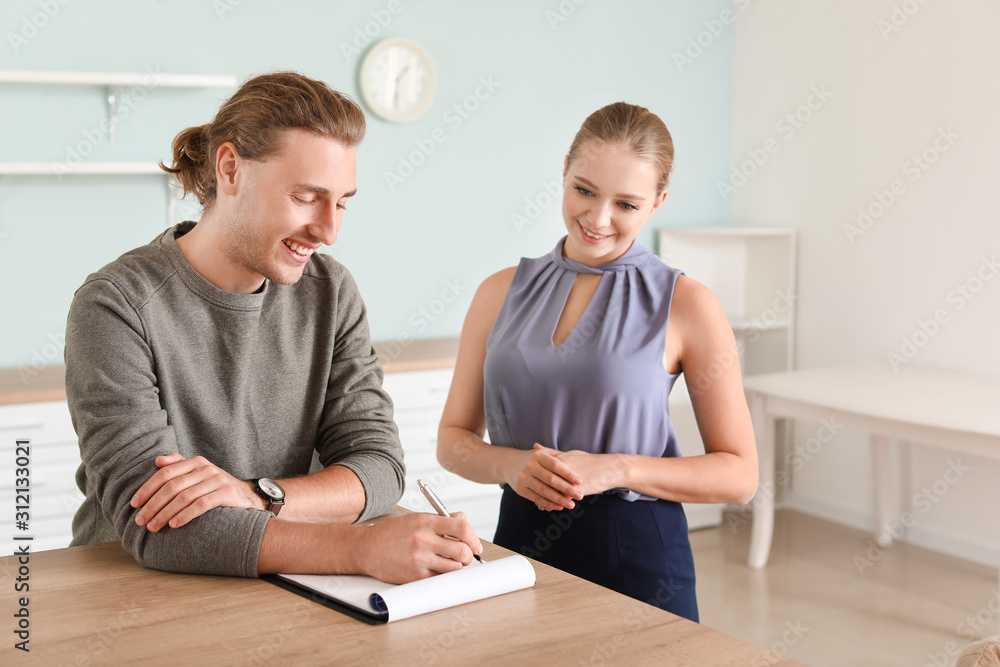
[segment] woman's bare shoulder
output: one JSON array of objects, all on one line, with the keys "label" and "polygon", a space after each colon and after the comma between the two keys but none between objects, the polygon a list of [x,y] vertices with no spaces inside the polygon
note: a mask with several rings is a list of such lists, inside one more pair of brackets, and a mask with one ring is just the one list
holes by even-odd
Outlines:
[{"label": "woman's bare shoulder", "polygon": [[474,299],[474,303],[487,310],[499,311],[513,280],[517,266],[503,269],[487,277],[480,285]]}]

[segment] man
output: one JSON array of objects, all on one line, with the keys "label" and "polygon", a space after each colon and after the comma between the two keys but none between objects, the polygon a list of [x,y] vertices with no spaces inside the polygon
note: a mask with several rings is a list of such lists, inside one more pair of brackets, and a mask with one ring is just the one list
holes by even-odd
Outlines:
[{"label": "man", "polygon": [[[288,72],[260,76],[246,82],[221,108],[212,123],[183,131],[173,142],[174,166],[166,168],[206,207],[199,223],[182,223],[89,276],[71,305],[66,336],[66,388],[83,461],[76,478],[86,498],[74,520],[74,545],[119,539],[141,565],[170,571],[255,576],[266,573],[365,573],[394,584],[461,568],[482,546],[465,519],[414,514],[369,525],[350,525],[390,512],[403,491],[402,453],[388,395],[382,390],[382,368],[371,346],[365,308],[353,278],[341,264],[315,250],[335,242],[346,203],[355,193],[355,151],[365,133],[364,115],[354,102],[319,82]],[[308,475],[315,451],[322,468]]]}]

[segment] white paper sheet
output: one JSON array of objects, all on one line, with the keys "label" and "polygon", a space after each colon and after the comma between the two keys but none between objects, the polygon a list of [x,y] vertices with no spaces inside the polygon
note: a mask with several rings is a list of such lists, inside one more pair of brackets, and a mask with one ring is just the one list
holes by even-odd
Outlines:
[{"label": "white paper sheet", "polygon": [[381,610],[380,599],[388,613],[390,622],[530,587],[535,584],[535,573],[529,561],[521,556],[516,555],[481,564],[476,562],[460,570],[401,585],[391,585],[371,577],[359,575],[278,575],[283,578],[297,583],[351,605],[362,611],[370,614]]}]

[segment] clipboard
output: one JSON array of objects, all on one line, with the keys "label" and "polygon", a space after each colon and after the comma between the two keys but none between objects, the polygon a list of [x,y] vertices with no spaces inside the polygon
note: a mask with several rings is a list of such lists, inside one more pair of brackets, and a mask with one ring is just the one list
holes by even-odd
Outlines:
[{"label": "clipboard", "polygon": [[382,624],[487,598],[531,587],[535,582],[535,572],[529,561],[521,555],[513,555],[486,563],[474,563],[459,570],[400,585],[393,585],[365,575],[300,575],[282,574],[261,576],[263,580],[369,624]]},{"label": "clipboard", "polygon": [[309,587],[287,578],[282,575],[270,574],[260,576],[261,579],[293,593],[297,594],[326,607],[337,611],[356,619],[372,625],[382,624],[388,622],[388,611],[374,611],[370,608],[364,609],[328,594],[318,592]]}]

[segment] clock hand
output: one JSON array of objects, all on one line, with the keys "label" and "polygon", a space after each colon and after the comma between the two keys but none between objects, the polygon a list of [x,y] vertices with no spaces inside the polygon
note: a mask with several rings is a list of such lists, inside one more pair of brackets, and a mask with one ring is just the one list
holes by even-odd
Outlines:
[{"label": "clock hand", "polygon": [[402,69],[396,77],[394,82],[393,101],[393,106],[398,108],[399,102],[399,94],[400,90],[399,83],[403,76],[407,73],[409,69],[409,65],[408,65]]}]

